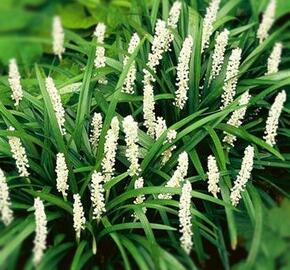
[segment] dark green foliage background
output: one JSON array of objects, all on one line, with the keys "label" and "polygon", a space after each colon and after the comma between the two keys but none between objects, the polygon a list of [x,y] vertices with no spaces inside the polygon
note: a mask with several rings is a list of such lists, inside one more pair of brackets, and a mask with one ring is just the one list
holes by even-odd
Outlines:
[{"label": "dark green foliage background", "polygon": [[[142,124],[142,69],[145,67],[155,24],[157,18],[167,19],[172,0],[114,0],[110,1],[92,0],[65,1],[49,0],[0,0],[0,167],[6,172],[16,218],[12,225],[6,228],[0,224],[0,269],[32,269],[32,243],[34,235],[33,198],[38,196],[44,201],[49,223],[49,247],[38,269],[169,269],[290,269],[289,251],[290,227],[290,128],[289,124],[290,46],[290,1],[277,0],[277,20],[267,41],[259,45],[255,35],[261,15],[267,4],[267,0],[224,0],[214,29],[222,30],[225,26],[231,31],[229,48],[240,46],[243,50],[237,96],[249,88],[253,96],[243,126],[238,129],[226,124],[229,114],[237,108],[237,100],[226,110],[218,111],[226,64],[213,86],[207,87],[207,81],[211,65],[211,55],[214,45],[214,35],[204,57],[200,56],[201,21],[209,1],[197,0],[183,1],[182,14],[171,53],[165,54],[157,74],[158,79],[154,89],[157,102],[157,114],[166,118],[167,124],[178,131],[176,152],[163,169],[160,165],[160,156],[165,135],[155,142],[145,133],[144,127],[140,125],[139,135],[142,159],[142,170],[146,187],[137,191],[133,189],[133,181],[126,172],[128,164],[124,153],[125,145],[123,132],[119,141],[117,169],[117,176],[104,187],[111,192],[106,205],[107,213],[99,225],[91,219],[89,184],[92,171],[100,168],[106,131],[113,116],[118,115],[120,120],[130,113]],[[176,166],[178,154],[186,150],[190,158],[189,179],[193,188],[192,208],[194,237],[194,250],[189,258],[179,247],[178,219],[177,215],[179,195],[175,195],[173,200],[157,200],[155,194],[167,191],[179,194],[181,189],[167,189],[162,186],[170,177]],[[192,35],[195,43],[190,66],[190,85],[188,106],[181,113],[172,106],[177,60],[182,42],[188,33]],[[243,195],[243,200],[237,210],[229,204],[229,189],[239,170],[244,149],[249,144],[255,145],[255,163],[252,179]],[[269,147],[262,139],[267,114],[276,94],[284,88],[288,96],[280,121],[277,148]],[[7,135],[19,136],[24,144],[29,157],[31,175],[30,182],[18,177],[7,140]],[[52,76],[61,94],[66,111],[66,122],[67,136],[61,136],[49,98],[44,85],[44,78],[48,75]],[[12,56],[18,59],[25,94],[19,108],[14,108],[7,79],[7,63]],[[55,154],[62,151],[70,162],[70,194],[65,202],[55,188]],[[51,19],[54,14],[60,14],[66,33],[66,52],[61,62],[51,54]],[[97,71],[94,68],[95,44],[92,38],[94,27],[101,20],[108,26],[106,41],[107,66]],[[206,159],[212,152],[216,157],[223,177],[221,181],[222,197],[216,199],[207,193]],[[80,242],[76,243],[72,223],[72,195],[76,192],[80,192],[88,221]],[[96,152],[91,149],[88,139],[90,118],[94,111],[101,112],[105,120],[99,146]],[[283,42],[283,56],[279,73],[265,77],[266,61],[276,41]],[[137,62],[138,72],[135,95],[129,96],[121,93],[120,88],[134,58]],[[122,63],[131,35],[136,31],[142,39],[142,46],[130,59],[129,64],[123,68]],[[222,143],[223,130],[238,136],[236,146],[228,151]],[[147,198],[145,205],[149,210],[145,217],[140,208],[132,203],[137,194],[146,194]],[[105,75],[108,79],[108,85],[104,86],[96,82]],[[15,126],[16,132],[7,132],[7,125]],[[140,221],[133,221],[131,214],[135,211]],[[231,52],[227,49],[226,63]],[[198,88],[204,84],[203,92]]]}]

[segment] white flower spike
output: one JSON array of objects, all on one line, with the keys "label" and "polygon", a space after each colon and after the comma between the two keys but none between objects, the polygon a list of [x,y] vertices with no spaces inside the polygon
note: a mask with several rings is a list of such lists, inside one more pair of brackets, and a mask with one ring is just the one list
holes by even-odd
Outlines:
[{"label": "white flower spike", "polygon": [[0,169],[0,218],[3,222],[5,226],[8,226],[13,220],[13,212],[11,209],[11,203],[10,199],[9,190],[4,172]]},{"label": "white flower spike", "polygon": [[95,30],[94,35],[96,37],[98,45],[97,46],[96,50],[95,65],[96,68],[105,67],[105,49],[102,45],[104,44],[105,33],[106,29],[106,25],[103,23],[98,23]]},{"label": "white flower spike", "polygon": [[181,6],[182,6],[180,1],[175,1],[172,6],[169,12],[169,16],[167,20],[167,26],[173,29],[175,29],[179,20],[181,10]]},{"label": "white flower spike", "polygon": [[[16,163],[16,166],[18,170],[19,175],[22,177],[27,177],[29,176],[29,172],[28,171],[29,165],[27,155],[25,149],[22,144],[20,139],[17,137],[15,137],[9,136],[8,139],[12,154],[12,156],[14,159]],[[9,127],[10,132],[16,130],[12,127]]]},{"label": "white flower spike", "polygon": [[153,89],[153,87],[150,82],[149,84],[145,85],[144,86],[143,108],[144,121],[144,125],[147,129],[147,133],[150,137],[154,138],[155,132],[155,124],[156,118],[154,110],[155,106],[154,94]]},{"label": "white flower spike", "polygon": [[[135,180],[134,187],[134,189],[139,189],[144,187],[144,179],[141,177],[139,177],[139,178]],[[142,194],[138,196],[137,196],[134,201],[134,204],[139,205],[137,204],[142,204],[145,200],[145,196],[146,195]],[[143,213],[146,213],[147,210],[146,207],[142,207]]]},{"label": "white flower spike", "polygon": [[111,128],[108,130],[104,147],[104,156],[102,162],[102,170],[103,174],[105,177],[105,182],[109,181],[113,175],[114,171],[117,147],[118,146],[119,128],[119,122],[117,117],[116,116],[112,118],[111,124]]},{"label": "white flower spike", "polygon": [[217,35],[215,42],[215,46],[212,58],[213,59],[211,71],[209,79],[209,83],[219,75],[224,61],[224,57],[227,44],[228,44],[229,32],[226,28],[222,32]]},{"label": "white flower spike", "polygon": [[189,36],[184,40],[180,54],[178,59],[177,74],[177,79],[176,86],[178,87],[176,91],[176,95],[174,105],[180,109],[182,110],[184,107],[188,98],[187,96],[187,92],[189,88],[188,84],[189,78],[189,66],[191,54],[192,52],[193,40],[191,36]]},{"label": "white flower spike", "polygon": [[130,176],[134,176],[139,175],[140,171],[140,166],[138,160],[139,151],[138,140],[139,142],[138,135],[138,124],[133,118],[130,114],[129,116],[125,117],[123,121],[123,128],[125,133],[126,149],[126,156],[130,164],[130,167],[128,168],[128,172]]},{"label": "white flower spike", "polygon": [[240,60],[241,62],[241,56],[242,50],[239,48],[237,48],[232,50],[227,67],[225,80],[224,82],[222,98],[222,104],[221,109],[222,109],[229,105],[233,100],[236,93],[236,87],[238,79]]},{"label": "white flower spike", "polygon": [[274,146],[276,144],[277,128],[278,130],[279,119],[283,109],[283,105],[285,102],[287,98],[286,93],[283,89],[276,97],[274,102],[270,109],[268,119],[267,117],[265,133],[263,138],[270,146]]},{"label": "white flower spike", "polygon": [[80,238],[81,231],[84,229],[86,221],[84,214],[84,211],[83,206],[81,202],[81,199],[79,194],[74,194],[73,196],[74,200],[73,207],[73,226],[75,230],[77,240],[81,239]]},{"label": "white flower spike", "polygon": [[38,197],[34,200],[34,204],[35,212],[34,211],[36,225],[35,232],[34,244],[33,253],[33,261],[36,266],[39,264],[42,258],[47,247],[47,236],[48,232],[47,227],[47,218],[46,216],[43,202]]},{"label": "white flower spike", "polygon": [[[136,65],[135,61],[133,61],[130,67],[126,77],[122,88],[122,92],[129,94],[133,94],[134,92],[134,85],[136,78],[136,74],[137,70],[136,69]],[[125,56],[123,62],[123,66],[126,66],[127,62],[128,62],[129,58],[132,54],[138,45],[140,41],[140,39],[137,33],[134,33],[130,41],[128,51],[129,56]]]},{"label": "white flower spike", "polygon": [[104,178],[101,173],[94,171],[93,175],[92,173],[91,192],[91,199],[93,207],[93,219],[95,219],[98,221],[100,220],[102,216],[106,211],[105,207],[104,188],[103,186]]},{"label": "white flower spike", "polygon": [[57,56],[58,56],[60,60],[62,59],[62,55],[65,51],[64,44],[64,40],[65,36],[64,35],[64,31],[62,25],[61,20],[59,16],[55,16],[53,19],[52,35],[53,41],[53,53]]},{"label": "white flower spike", "polygon": [[56,182],[57,184],[57,190],[62,193],[62,195],[65,199],[67,196],[67,191],[69,187],[67,182],[68,180],[68,175],[69,171],[68,171],[66,163],[64,154],[63,153],[59,153],[57,154],[56,165],[56,169],[55,169],[57,176]]},{"label": "white flower spike", "polygon": [[[247,108],[248,107],[243,105],[248,105],[251,96],[249,93],[249,91],[246,91],[240,98],[239,102],[239,106],[245,106],[241,108],[234,111],[231,116],[227,123],[228,124],[230,125],[238,128],[239,127],[242,125],[242,121],[245,116]],[[223,132],[227,135],[223,138],[223,141],[232,146],[234,146],[234,142],[236,141],[236,136]]]},{"label": "white flower spike", "polygon": [[91,123],[91,127],[90,138],[89,140],[91,144],[92,148],[96,148],[98,144],[99,138],[101,133],[102,125],[102,115],[99,113],[94,113],[93,118]]},{"label": "white flower spike", "polygon": [[220,191],[220,189],[218,185],[219,183],[220,175],[215,157],[211,155],[208,158],[208,170],[207,174],[208,178],[208,190],[213,196],[217,198],[217,193],[221,192]]},{"label": "white flower spike", "polygon": [[233,206],[237,206],[241,198],[241,194],[245,189],[247,183],[250,178],[253,167],[254,159],[254,149],[252,146],[248,146],[245,150],[244,152],[244,156],[242,162],[241,168],[237,178],[234,183],[234,186],[232,187],[230,196],[231,202]]},{"label": "white flower spike", "polygon": [[65,119],[65,111],[63,106],[61,102],[61,97],[56,87],[52,78],[51,77],[47,77],[45,82],[46,84],[46,88],[51,100],[54,111],[56,116],[60,131],[61,131],[62,135],[65,135],[66,132],[64,127]]},{"label": "white flower spike", "polygon": [[[170,179],[166,184],[165,187],[170,187],[175,188],[180,187],[185,178],[187,174],[189,163],[188,158],[188,154],[185,152],[183,152],[179,155],[178,160],[178,165],[173,175]],[[159,194],[158,197],[160,199],[171,199],[172,197],[172,195],[168,193],[169,194]]]},{"label": "white flower spike", "polygon": [[192,229],[192,225],[191,218],[192,220],[191,209],[191,193],[192,189],[190,181],[186,181],[182,188],[182,191],[179,204],[179,224],[181,236],[180,239],[181,246],[186,253],[189,254],[191,250],[193,245],[192,236],[193,234]]},{"label": "white flower spike", "polygon": [[274,22],[275,18],[276,0],[270,0],[270,1],[262,17],[262,20],[259,26],[257,33],[257,38],[258,38],[260,43],[261,43],[267,38],[269,34],[268,33]]},{"label": "white flower spike", "polygon": [[203,21],[202,36],[201,48],[201,52],[202,52],[208,47],[210,38],[213,32],[213,25],[216,20],[218,11],[219,10],[220,0],[212,0],[210,4],[206,10],[206,14]]},{"label": "white flower spike", "polygon": [[282,47],[282,43],[278,42],[276,43],[275,43],[274,47],[268,59],[267,64],[267,73],[264,75],[268,75],[276,73],[279,71],[279,65],[281,61]]},{"label": "white flower spike", "polygon": [[9,70],[8,79],[9,85],[12,91],[12,95],[11,96],[14,101],[15,101],[14,105],[17,106],[18,106],[23,97],[23,90],[21,84],[21,77],[19,72],[17,62],[14,58],[9,61]]}]

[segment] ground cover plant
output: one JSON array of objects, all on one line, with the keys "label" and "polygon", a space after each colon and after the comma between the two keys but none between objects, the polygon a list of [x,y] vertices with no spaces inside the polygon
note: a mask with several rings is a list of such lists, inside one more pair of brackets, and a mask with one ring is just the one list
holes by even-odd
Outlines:
[{"label": "ground cover plant", "polygon": [[158,0],[154,1],[81,1],[5,0],[0,6],[3,16],[0,25],[0,199],[0,269],[223,269],[289,269],[290,262],[288,253],[290,232],[289,170],[290,166],[289,89],[289,5],[283,1],[243,1],[239,0],[183,1]]}]

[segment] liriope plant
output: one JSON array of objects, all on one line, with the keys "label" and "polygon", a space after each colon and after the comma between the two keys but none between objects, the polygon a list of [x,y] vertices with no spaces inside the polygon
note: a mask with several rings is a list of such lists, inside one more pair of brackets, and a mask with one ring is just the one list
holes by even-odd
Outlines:
[{"label": "liriope plant", "polygon": [[276,0],[270,0],[267,6],[248,3],[247,10],[251,15],[244,18],[238,7],[245,8],[240,0],[222,1],[143,1],[129,3],[125,18],[117,29],[110,28],[100,21],[87,37],[65,29],[59,16],[52,17],[50,46],[52,55],[48,54],[32,66],[24,67],[16,54],[1,76],[0,125],[0,215],[0,266],[5,269],[59,269],[189,269],[216,268],[215,259],[222,269],[230,269],[233,262],[229,257],[241,244],[238,240],[241,220],[252,224],[252,241],[243,266],[250,270],[257,256],[263,221],[262,210],[275,202],[266,191],[269,186],[285,196],[287,189],[274,177],[281,167],[289,171],[289,108],[286,100],[289,87],[289,70],[285,69],[290,60],[283,57],[289,24],[275,25]]}]

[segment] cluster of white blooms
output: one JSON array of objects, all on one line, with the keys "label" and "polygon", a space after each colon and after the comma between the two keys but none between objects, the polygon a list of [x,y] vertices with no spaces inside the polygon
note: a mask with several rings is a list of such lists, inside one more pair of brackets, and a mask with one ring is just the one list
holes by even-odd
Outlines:
[{"label": "cluster of white blooms", "polygon": [[[144,179],[141,177],[139,177],[139,178],[135,180],[134,187],[136,189],[138,189],[143,188],[144,184]],[[142,194],[138,196],[137,196],[134,201],[134,204],[142,204],[145,200],[145,196],[146,195]],[[142,209],[145,214],[147,210],[146,207],[143,207]]]},{"label": "cluster of white blooms", "polygon": [[47,242],[46,244],[48,231],[47,228],[47,218],[45,213],[44,206],[43,202],[38,197],[34,199],[34,203],[35,213],[34,211],[36,227],[35,230],[34,246],[33,251],[33,261],[35,265],[39,264],[43,256],[44,252],[47,247]]},{"label": "cluster of white blooms", "polygon": [[57,175],[56,183],[57,185],[57,190],[62,193],[63,197],[66,197],[67,195],[67,191],[69,187],[67,182],[68,178],[68,175],[69,171],[68,171],[66,163],[64,154],[63,153],[59,153],[57,154],[56,167],[55,171]]},{"label": "cluster of white blooms", "polygon": [[157,117],[155,124],[155,136],[157,140],[163,133],[164,132],[166,131],[167,127],[165,119],[162,117]]},{"label": "cluster of white blooms", "polygon": [[[159,64],[161,59],[162,59],[162,54],[167,51],[168,51],[169,48],[168,39],[170,32],[166,26],[166,22],[162,20],[158,19],[155,28],[155,35],[154,35],[152,44],[151,51],[148,56],[148,61],[147,65],[154,73],[156,72],[156,68]],[[144,70],[144,84],[149,81],[154,81],[153,77],[148,70]]]},{"label": "cluster of white blooms", "polygon": [[52,78],[51,77],[47,77],[45,82],[46,84],[46,88],[51,100],[53,107],[57,120],[62,135],[65,135],[66,132],[64,127],[65,119],[65,111],[61,102],[61,98],[56,87]]},{"label": "cluster of white blooms", "polygon": [[[178,165],[173,175],[170,179],[166,184],[165,187],[170,187],[175,188],[180,187],[180,186],[187,174],[189,164],[187,152],[183,152],[179,155],[178,160]],[[158,197],[160,199],[171,199],[172,197],[172,195],[168,193],[166,194],[159,194]]]},{"label": "cluster of white blooms", "polygon": [[18,68],[16,58],[15,60],[14,58],[9,61],[9,72],[8,77],[9,85],[12,91],[12,95],[11,96],[14,101],[15,101],[14,105],[17,106],[18,106],[23,97],[23,91],[20,80],[21,78]]},{"label": "cluster of white blooms", "polygon": [[[163,117],[157,117],[155,124],[155,135],[157,140],[162,134],[164,132],[167,130],[167,126],[165,121]],[[177,147],[174,145],[173,145],[167,149],[161,154],[162,156],[161,165],[163,166],[169,160],[172,155],[172,151]],[[174,130],[168,130],[166,139],[163,143],[163,144],[170,143],[176,138],[177,134],[178,133]]]},{"label": "cluster of white blooms", "polygon": [[[251,97],[248,90],[240,97],[239,104],[239,106],[244,106],[244,107],[238,109],[233,112],[230,118],[226,123],[235,127],[240,127],[242,123],[242,121],[245,116],[247,108],[248,107],[244,105],[246,105],[248,104]],[[223,139],[223,141],[232,146],[234,146],[234,142],[236,141],[236,136],[229,134],[225,132],[226,136]]]},{"label": "cluster of white blooms", "polygon": [[138,143],[138,124],[133,118],[130,114],[129,116],[125,117],[123,121],[123,126],[125,134],[126,148],[126,156],[129,162],[130,162],[130,166],[128,170],[130,176],[138,175],[140,172],[140,166],[138,161],[139,147],[137,143]]},{"label": "cluster of white blooms", "polygon": [[277,135],[277,131],[279,122],[279,118],[282,112],[284,102],[286,101],[287,95],[286,97],[286,93],[283,89],[276,97],[274,102],[270,109],[266,124],[264,139],[269,145],[273,146],[277,143],[275,139]]},{"label": "cluster of white blooms", "polygon": [[241,57],[242,50],[239,48],[237,48],[232,50],[227,67],[225,80],[224,82],[222,98],[222,104],[221,109],[225,108],[228,105],[233,101],[236,91],[236,87],[238,79],[237,77],[239,72],[239,68]]},{"label": "cluster of white blooms", "polygon": [[[133,61],[129,69],[126,77],[123,84],[122,91],[123,92],[129,94],[133,94],[134,92],[134,84],[136,77],[136,65],[135,61]],[[138,45],[140,41],[140,39],[137,33],[134,33],[129,43],[128,53],[129,55],[124,57],[123,63],[124,67],[127,63],[130,57]]]},{"label": "cluster of white blooms", "polygon": [[[172,7],[169,13],[169,17],[167,23],[165,21],[158,19],[155,28],[155,32],[151,48],[151,51],[148,56],[148,60],[147,67],[152,71],[150,72],[156,73],[156,68],[159,64],[162,58],[163,53],[169,50],[170,43],[174,40],[174,36],[171,31],[171,29],[176,29],[180,14],[181,3],[177,1]],[[144,87],[143,110],[144,116],[144,124],[147,129],[148,135],[154,138],[154,128],[156,119],[154,109],[155,105],[153,88],[152,84],[155,80],[152,74],[146,69],[143,69],[144,77],[143,81]]]},{"label": "cluster of white blooms", "polygon": [[148,135],[154,138],[155,130],[155,123],[156,119],[154,110],[155,104],[153,88],[153,87],[150,82],[149,84],[144,85],[143,107],[144,122],[144,126],[148,129],[147,130]]},{"label": "cluster of white blooms", "polygon": [[212,57],[213,60],[212,61],[211,74],[210,72],[209,82],[210,82],[218,76],[221,70],[223,62],[224,62],[224,56],[227,44],[228,44],[229,32],[226,28],[222,32],[217,35],[215,42],[215,46],[214,51]]},{"label": "cluster of white blooms", "polygon": [[64,45],[64,32],[61,21],[59,16],[55,16],[53,19],[52,35],[53,41],[53,53],[61,59],[63,54],[65,50]]},{"label": "cluster of white blooms", "polygon": [[[19,175],[22,177],[28,177],[29,175],[28,169],[29,167],[28,159],[26,153],[25,149],[22,144],[20,139],[17,137],[9,137],[11,136],[8,137],[10,148],[11,148],[12,156],[14,159],[15,160]],[[9,127],[10,132],[16,130],[12,127]]]},{"label": "cluster of white blooms", "polygon": [[169,16],[167,20],[167,26],[171,28],[171,29],[175,29],[179,20],[181,8],[181,2],[179,1],[175,1],[171,8],[169,12]]},{"label": "cluster of white blooms", "polygon": [[109,181],[113,175],[114,171],[117,147],[117,143],[119,135],[119,122],[117,117],[116,116],[112,119],[111,123],[111,127],[108,131],[105,139],[106,139],[104,147],[104,156],[102,162],[102,171],[105,176],[105,182]]},{"label": "cluster of white blooms", "polygon": [[93,206],[93,219],[95,219],[98,221],[99,221],[102,215],[102,214],[106,212],[105,206],[104,189],[103,185],[104,179],[104,178],[101,173],[94,171],[92,175],[91,190],[91,199]]},{"label": "cluster of white blooms", "polygon": [[74,194],[73,196],[74,200],[73,207],[73,226],[76,232],[76,238],[79,239],[80,239],[81,230],[83,230],[85,225],[86,219],[84,215],[84,211],[83,206],[81,202],[81,199],[79,194]]},{"label": "cluster of white blooms", "polygon": [[89,140],[93,148],[96,148],[98,143],[100,134],[101,134],[102,124],[102,117],[101,113],[94,113],[93,118],[91,123],[91,127],[90,138]]},{"label": "cluster of white blooms", "polygon": [[281,60],[282,48],[282,43],[278,42],[276,42],[274,47],[268,59],[267,64],[267,72],[265,75],[273,74],[278,72],[279,70],[279,65]]},{"label": "cluster of white blooms", "polygon": [[201,52],[202,52],[207,48],[209,44],[209,40],[213,32],[213,25],[216,20],[218,11],[219,9],[220,0],[212,0],[209,6],[206,10],[206,14],[203,21],[202,36],[201,48]]},{"label": "cluster of white blooms", "polygon": [[181,236],[180,239],[181,246],[186,253],[189,254],[191,250],[193,245],[192,238],[193,233],[192,230],[192,225],[191,218],[192,220],[191,209],[191,193],[192,189],[190,181],[186,181],[183,186],[179,204],[179,224]]},{"label": "cluster of white blooms", "polygon": [[189,76],[189,65],[192,49],[193,44],[193,40],[191,36],[189,36],[184,40],[180,54],[178,59],[177,74],[177,80],[176,85],[178,88],[176,91],[176,95],[174,105],[182,110],[188,98],[187,96]]},{"label": "cluster of white blooms", "polygon": [[208,158],[208,170],[207,174],[208,178],[208,191],[213,194],[213,196],[217,198],[217,193],[221,192],[220,191],[220,189],[218,185],[220,177],[220,175],[215,157],[211,155]]},{"label": "cluster of white blooms", "polygon": [[105,67],[105,49],[102,45],[104,44],[104,40],[105,36],[106,26],[105,24],[100,22],[96,27],[94,32],[94,36],[96,37],[98,45],[97,46],[96,50],[96,54],[94,63],[96,68]]},{"label": "cluster of white blooms", "polygon": [[242,162],[241,168],[237,178],[235,181],[234,185],[231,189],[230,199],[233,206],[237,206],[241,198],[241,192],[243,192],[249,179],[250,179],[252,168],[253,170],[254,154],[254,149],[252,146],[248,146],[245,150],[244,152],[244,156]]},{"label": "cluster of white blooms", "polygon": [[0,218],[7,227],[12,221],[13,219],[13,212],[10,207],[11,205],[10,197],[9,195],[9,191],[5,176],[3,171],[0,168]]},{"label": "cluster of white blooms", "polygon": [[274,22],[275,18],[276,0],[270,0],[270,1],[264,13],[263,12],[262,20],[259,26],[257,33],[257,38],[258,38],[260,43],[262,43],[268,36],[268,32],[272,26]]}]

